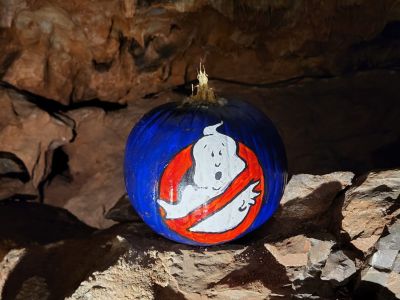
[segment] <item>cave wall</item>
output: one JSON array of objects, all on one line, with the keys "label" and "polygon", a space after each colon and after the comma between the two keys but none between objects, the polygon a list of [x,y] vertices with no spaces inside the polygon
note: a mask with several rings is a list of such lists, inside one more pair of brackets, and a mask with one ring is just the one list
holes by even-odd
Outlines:
[{"label": "cave wall", "polygon": [[125,140],[131,128],[144,112],[165,101],[180,100],[190,94],[190,85],[195,79],[199,62],[204,61],[213,87],[220,96],[252,102],[261,109],[275,122],[285,142],[291,174],[302,173],[321,174],[337,170],[360,172],[399,165],[398,91],[400,47],[400,3],[396,1],[329,1],[322,5],[317,1],[65,1],[31,1],[1,0],[0,59],[1,92],[0,149],[2,198],[36,199],[69,209],[92,226],[103,227],[111,224],[102,217],[125,193],[122,177],[122,159]]},{"label": "cave wall", "polygon": [[[31,274],[48,260],[76,277],[67,284],[50,280],[58,271],[49,267],[41,270],[56,297],[75,294],[76,299],[85,299],[85,287],[75,290],[90,272],[116,268],[135,252],[143,254],[144,248],[160,243],[162,258],[158,266],[171,264],[171,271],[185,265],[183,250],[190,254],[192,264],[206,258],[211,258],[210,269],[216,268],[226,257],[228,263],[217,284],[211,280],[208,287],[221,284],[222,291],[208,290],[206,297],[232,297],[224,288],[230,284],[252,292],[248,295],[240,289],[236,292],[244,296],[274,293],[290,295],[278,282],[293,282],[286,269],[300,266],[285,265],[279,252],[312,257],[322,244],[327,257],[317,266],[306,261],[302,266],[311,277],[322,271],[329,255],[339,264],[341,259],[358,269],[350,275],[359,277],[372,250],[360,244],[374,245],[398,216],[399,172],[375,170],[399,168],[400,164],[400,0],[265,1],[246,0],[173,0],[169,1],[131,0],[66,1],[56,0],[0,0],[0,200],[4,209],[0,221],[0,257],[11,255],[0,264],[0,270],[13,269],[17,261],[11,249],[41,245],[28,251],[27,264],[0,278],[0,292],[12,299]],[[107,229],[121,220],[138,220],[128,209],[123,177],[123,155],[126,139],[131,129],[144,113],[165,102],[180,101],[190,94],[200,61],[204,63],[213,88],[220,97],[248,101],[266,113],[281,133],[287,152],[290,176],[294,178],[293,194],[312,189],[313,205],[295,202],[311,198],[308,194],[290,200],[266,232],[281,231],[281,240],[264,240],[254,248],[225,247],[212,254],[192,252],[190,248],[176,249],[165,241],[160,241],[144,229]],[[185,278],[179,288],[164,286],[164,281],[150,288],[143,282],[145,298],[182,297],[194,300],[206,285],[195,274],[192,279]],[[286,224],[306,223],[303,218],[287,220],[281,216],[305,207],[313,212],[311,231],[294,230]],[[72,252],[78,249],[104,256],[103,243],[112,250],[99,263],[79,261]],[[267,261],[279,275],[278,279],[265,278],[257,271],[257,259]],[[333,298],[332,286],[341,293],[350,289],[347,275],[320,294]],[[374,204],[355,204],[354,213],[342,203],[358,203],[358,186]],[[367,231],[358,230],[357,222],[364,209],[371,209],[363,220],[374,220]],[[144,264],[153,253],[147,253],[143,262],[135,262],[145,278],[158,282]],[[333,195],[313,191],[326,181],[336,183]],[[239,257],[242,251],[258,254],[244,267]],[[132,240],[139,239],[139,249],[125,246],[116,235]],[[299,293],[310,293],[304,277],[299,284]],[[83,265],[84,269],[72,270],[61,262],[65,256],[72,266]],[[335,279],[328,276],[338,266],[330,261],[331,267],[324,275],[331,284]],[[48,250],[45,245],[75,238],[84,240],[63,242]],[[168,273],[175,285],[185,275]],[[254,275],[241,285],[240,277],[247,272]],[[340,232],[346,232],[344,241],[330,234]],[[355,251],[344,258],[338,249]],[[313,174],[296,182],[299,173]],[[89,236],[96,229],[106,229],[96,236]],[[19,219],[11,233],[5,229]],[[30,204],[34,207],[14,206],[15,203]],[[342,217],[332,217],[328,207]],[[187,291],[197,282],[197,292]],[[265,230],[249,239],[260,239]],[[343,171],[345,179],[333,172]],[[296,246],[288,251],[286,242]],[[49,224],[58,224],[48,232]],[[151,238],[143,237],[142,230]],[[199,276],[208,272],[202,269]],[[139,280],[132,277],[130,283]]]}]

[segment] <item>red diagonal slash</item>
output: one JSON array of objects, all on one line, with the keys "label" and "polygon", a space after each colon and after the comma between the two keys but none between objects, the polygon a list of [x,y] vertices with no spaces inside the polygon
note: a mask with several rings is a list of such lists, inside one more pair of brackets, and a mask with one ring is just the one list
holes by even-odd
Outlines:
[{"label": "red diagonal slash", "polygon": [[[160,207],[161,214],[165,222],[169,228],[181,235],[197,242],[204,243],[218,243],[230,240],[247,230],[254,220],[261,206],[264,193],[264,179],[262,171],[257,158],[253,152],[243,144],[239,143],[238,154],[246,163],[246,169],[238,175],[224,193],[214,198],[204,205],[194,210],[184,217],[177,219],[165,219],[165,211]],[[221,209],[231,201],[250,184],[257,181],[261,182],[253,189],[261,194],[255,198],[256,202],[250,209],[248,214],[242,223],[235,228],[222,233],[209,233],[193,232],[189,231],[190,228],[212,214]],[[176,202],[178,197],[178,187],[183,177],[192,165],[191,151],[192,144],[177,154],[164,171],[160,184],[160,199],[166,200],[172,202]]]}]

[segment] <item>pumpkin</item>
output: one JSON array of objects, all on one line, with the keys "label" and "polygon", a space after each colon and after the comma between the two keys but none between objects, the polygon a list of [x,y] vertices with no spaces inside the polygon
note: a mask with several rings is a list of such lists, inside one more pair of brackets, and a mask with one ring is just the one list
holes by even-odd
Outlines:
[{"label": "pumpkin", "polygon": [[206,70],[199,70],[197,92],[182,103],[175,102],[162,105],[147,113],[135,126],[128,137],[125,153],[125,184],[131,203],[139,215],[154,231],[171,240],[192,245],[214,245],[237,239],[259,227],[272,216],[278,206],[286,184],[287,172],[285,151],[281,138],[271,121],[257,109],[246,102],[217,98],[212,89],[208,87]]}]

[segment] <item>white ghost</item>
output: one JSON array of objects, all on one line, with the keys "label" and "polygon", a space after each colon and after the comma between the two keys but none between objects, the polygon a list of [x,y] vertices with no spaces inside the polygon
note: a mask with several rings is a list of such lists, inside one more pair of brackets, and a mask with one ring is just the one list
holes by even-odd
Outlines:
[{"label": "white ghost", "polygon": [[[188,185],[183,188],[180,198],[177,203],[170,203],[161,199],[156,202],[166,211],[166,219],[173,219],[180,218],[185,216],[195,209],[207,203],[210,199],[222,194],[236,177],[245,169],[246,165],[244,161],[237,155],[237,144],[232,138],[217,131],[217,128],[223,124],[223,122],[204,128],[202,137],[194,144],[192,152],[194,163],[193,185]],[[258,196],[260,192],[254,192],[253,188],[260,182],[256,182],[250,185],[237,196],[233,200],[211,216],[205,219],[190,229],[191,231],[200,232],[222,232],[234,228],[242,222],[248,213],[251,206],[255,204],[254,198]]]}]

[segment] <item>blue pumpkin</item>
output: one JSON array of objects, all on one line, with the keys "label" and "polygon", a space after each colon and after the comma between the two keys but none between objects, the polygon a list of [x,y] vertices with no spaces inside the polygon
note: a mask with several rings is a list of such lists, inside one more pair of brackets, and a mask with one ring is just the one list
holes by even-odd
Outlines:
[{"label": "blue pumpkin", "polygon": [[167,238],[178,242],[195,245],[212,245],[227,242],[241,237],[257,228],[270,218],[277,208],[283,193],[287,176],[286,157],[282,141],[275,127],[267,117],[254,107],[244,102],[231,100],[216,100],[211,102],[193,101],[186,103],[169,103],[158,107],[146,114],[137,124],[128,137],[125,155],[125,180],[127,192],[133,206],[142,219],[156,232]]}]

